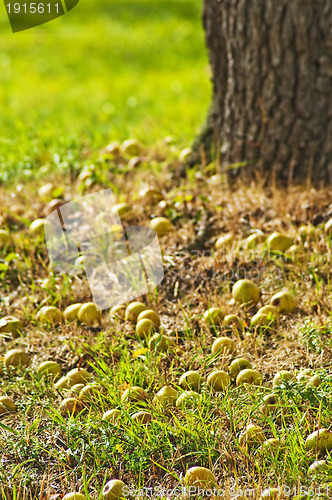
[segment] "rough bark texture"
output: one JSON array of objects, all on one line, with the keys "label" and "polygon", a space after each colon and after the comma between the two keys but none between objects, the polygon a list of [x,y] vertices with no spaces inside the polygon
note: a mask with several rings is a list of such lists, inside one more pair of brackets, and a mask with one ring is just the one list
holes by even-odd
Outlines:
[{"label": "rough bark texture", "polygon": [[[313,181],[326,183],[332,181],[332,1],[326,0],[204,0],[203,20],[212,71],[214,96],[206,124],[198,141],[202,141],[209,151],[211,142],[221,149],[220,163],[233,176],[247,172],[251,175],[258,171],[269,177],[273,175],[280,180],[287,181],[312,177]],[[244,167],[234,166],[239,162],[247,162]]]}]

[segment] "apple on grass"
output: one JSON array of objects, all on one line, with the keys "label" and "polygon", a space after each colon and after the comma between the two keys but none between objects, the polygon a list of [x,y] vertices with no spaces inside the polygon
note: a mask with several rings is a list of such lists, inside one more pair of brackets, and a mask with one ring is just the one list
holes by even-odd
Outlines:
[{"label": "apple on grass", "polygon": [[11,333],[16,336],[20,333],[23,327],[22,323],[19,319],[14,316],[6,316],[0,319],[0,333]]},{"label": "apple on grass", "polygon": [[163,407],[176,405],[175,404],[178,397],[178,391],[172,387],[170,386],[163,386],[156,394],[153,399],[153,403],[158,403]]},{"label": "apple on grass", "polygon": [[137,319],[138,323],[140,320],[147,319],[149,319],[153,323],[155,328],[159,328],[161,323],[159,315],[154,310],[150,309],[147,309],[143,311],[138,315]]},{"label": "apple on grass", "polygon": [[16,410],[16,406],[12,399],[6,396],[2,396],[1,398],[0,396],[0,415],[9,412],[15,412]]},{"label": "apple on grass", "polygon": [[222,309],[215,307],[211,307],[204,312],[203,317],[204,322],[209,325],[214,325],[221,324],[225,316],[225,314]]},{"label": "apple on grass", "polygon": [[251,318],[250,323],[251,327],[257,329],[266,330],[270,330],[275,322],[275,317],[270,313],[267,314],[258,312]]},{"label": "apple on grass", "polygon": [[229,371],[231,375],[231,376],[236,377],[242,370],[246,369],[250,369],[252,368],[252,364],[251,363],[248,359],[244,358],[235,358],[231,363],[229,367]]},{"label": "apple on grass", "polygon": [[60,310],[56,307],[54,306],[44,306],[37,312],[36,317],[37,321],[39,321],[43,323],[50,323],[54,325],[56,325],[60,323],[62,319],[62,314]]},{"label": "apple on grass", "polygon": [[273,296],[271,300],[271,304],[277,308],[279,312],[283,312],[290,313],[292,312],[296,309],[297,305],[297,301],[295,296],[287,290],[286,290],[279,292]]},{"label": "apple on grass", "polygon": [[240,371],[236,378],[236,386],[249,385],[253,385],[257,386],[262,384],[262,378],[261,374],[257,371],[252,369],[245,369]]},{"label": "apple on grass", "polygon": [[85,496],[83,494],[76,492],[70,492],[65,495],[62,500],[87,500]]},{"label": "apple on grass", "polygon": [[289,247],[293,245],[293,238],[285,234],[279,232],[275,232],[271,234],[267,240],[267,245],[268,249],[272,251],[276,251],[285,252]]},{"label": "apple on grass", "polygon": [[188,371],[181,375],[181,376],[179,380],[179,386],[183,388],[184,389],[191,389],[195,391],[199,390],[200,383],[200,379],[201,379],[200,375],[198,371],[190,370],[192,371]]},{"label": "apple on grass", "polygon": [[274,387],[279,385],[282,384],[283,381],[290,381],[294,379],[295,377],[294,373],[290,371],[284,370],[280,370],[282,371],[277,372],[274,377],[272,382],[273,386]]},{"label": "apple on grass", "polygon": [[29,354],[24,351],[20,349],[11,349],[5,354],[4,359],[4,364],[8,367],[18,368],[19,367],[26,367],[30,362],[30,358]]},{"label": "apple on grass", "polygon": [[124,140],[121,146],[121,152],[123,155],[130,156],[136,156],[142,153],[143,149],[143,145],[136,139],[134,138],[131,138]]},{"label": "apple on grass", "polygon": [[171,348],[176,347],[174,340],[167,336],[163,335],[159,333],[156,333],[150,338],[149,343],[149,347],[150,351],[155,352],[166,352]]},{"label": "apple on grass", "polygon": [[155,329],[155,325],[154,324],[150,319],[146,318],[142,319],[137,322],[135,330],[137,334],[141,340],[147,339],[151,336]]},{"label": "apple on grass", "polygon": [[71,370],[66,374],[67,381],[68,380],[71,387],[75,385],[76,384],[88,382],[92,379],[92,375],[86,370],[83,368],[75,368]]},{"label": "apple on grass", "polygon": [[59,379],[61,375],[62,371],[62,369],[60,365],[56,362],[52,361],[46,361],[42,363],[41,363],[38,368],[38,374],[45,376],[47,376],[55,380]]},{"label": "apple on grass", "polygon": [[156,217],[150,221],[150,226],[157,234],[160,237],[166,236],[166,235],[175,230],[175,228],[172,223],[168,218],[162,217]]},{"label": "apple on grass", "polygon": [[133,386],[128,388],[122,393],[121,400],[123,402],[144,402],[148,400],[148,395],[144,389],[138,386]]},{"label": "apple on grass", "polygon": [[217,250],[218,250],[229,247],[231,246],[234,240],[234,235],[231,231],[230,233],[227,233],[219,237],[218,238],[216,241],[215,246]]},{"label": "apple on grass", "polygon": [[111,318],[115,318],[124,319],[125,317],[125,315],[126,307],[122,304],[114,306],[110,309],[110,310],[109,314]]},{"label": "apple on grass", "polygon": [[121,411],[118,409],[113,409],[106,411],[103,415],[102,420],[112,422],[114,425],[119,418],[121,414]]},{"label": "apple on grass", "polygon": [[76,415],[84,410],[84,406],[82,402],[78,399],[76,398],[66,398],[61,402],[60,406],[60,410],[63,415],[69,415],[67,414]]},{"label": "apple on grass", "polygon": [[232,295],[234,299],[237,303],[245,305],[249,307],[257,304],[261,297],[261,291],[259,287],[252,281],[248,279],[241,279],[236,282],[233,287],[232,291]]},{"label": "apple on grass", "polygon": [[144,424],[145,424],[149,423],[152,419],[152,415],[150,412],[144,411],[140,411],[135,413],[132,415],[132,420],[137,423]]},{"label": "apple on grass", "polygon": [[101,311],[99,310],[94,302],[87,302],[89,303],[85,303],[79,308],[78,313],[78,320],[83,323],[87,325],[100,324],[101,322]]},{"label": "apple on grass", "polygon": [[113,215],[118,215],[122,220],[127,221],[131,220],[134,216],[135,215],[132,206],[124,202],[116,204],[112,207],[111,211]]},{"label": "apple on grass", "polygon": [[200,397],[198,393],[194,391],[190,390],[187,390],[180,394],[176,401],[176,407],[180,409],[197,407],[197,403],[198,403]]},{"label": "apple on grass", "polygon": [[125,320],[128,321],[135,323],[140,313],[146,310],[147,310],[147,308],[142,302],[136,301],[131,303],[127,306],[125,313]]},{"label": "apple on grass", "polygon": [[51,229],[52,229],[52,227],[49,221],[45,218],[39,218],[37,219],[36,219],[30,224],[29,229],[32,235],[35,236],[44,236],[46,226]]},{"label": "apple on grass", "polygon": [[226,330],[232,330],[233,326],[236,330],[243,330],[243,326],[242,322],[238,316],[234,314],[229,314],[231,315],[226,315],[224,319],[223,318],[223,323],[222,323]]},{"label": "apple on grass", "polygon": [[83,304],[81,303],[75,303],[70,305],[64,310],[63,315],[65,320],[69,322],[72,322],[78,320],[78,313]]},{"label": "apple on grass", "polygon": [[188,469],[184,478],[186,485],[192,488],[196,488],[198,494],[198,490],[210,490],[217,487],[217,481],[215,476],[212,471],[204,467],[199,466],[195,466]]},{"label": "apple on grass", "polygon": [[216,370],[212,372],[208,375],[207,382],[207,386],[211,388],[213,391],[217,392],[224,391],[230,384],[230,378],[228,374],[224,371],[222,370]]},{"label": "apple on grass", "polygon": [[0,230],[0,248],[8,246],[11,242],[12,239],[10,234],[8,231],[1,229]]},{"label": "apple on grass", "polygon": [[263,429],[259,426],[254,424],[249,424],[244,431],[240,434],[239,439],[239,443],[241,447],[245,447],[249,449],[253,447],[257,446],[263,443],[266,439]]},{"label": "apple on grass", "polygon": [[308,436],[305,442],[305,449],[308,451],[316,451],[319,453],[323,453],[332,450],[332,431],[326,428],[322,428],[316,431],[315,431]]},{"label": "apple on grass", "polygon": [[219,337],[213,342],[211,350],[213,355],[220,354],[225,354],[230,352],[233,348],[233,341],[228,337]]},{"label": "apple on grass", "polygon": [[272,393],[268,394],[263,397],[263,402],[260,408],[261,412],[266,414],[272,411],[273,411],[279,407],[277,396],[276,394]]},{"label": "apple on grass", "polygon": [[116,500],[126,498],[128,495],[126,484],[122,481],[118,479],[113,479],[109,481],[105,484],[105,485],[102,492],[102,499],[105,500]]}]

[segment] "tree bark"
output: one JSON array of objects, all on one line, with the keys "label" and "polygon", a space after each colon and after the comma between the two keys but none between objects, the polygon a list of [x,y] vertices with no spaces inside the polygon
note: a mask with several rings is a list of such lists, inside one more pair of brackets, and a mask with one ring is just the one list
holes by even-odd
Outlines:
[{"label": "tree bark", "polygon": [[231,177],[260,174],[267,179],[272,177],[287,182],[311,178],[315,183],[326,183],[332,181],[332,2],[328,0],[204,0],[203,20],[212,73],[213,98],[206,123],[195,144],[203,143],[207,154],[211,154],[211,145],[220,153],[220,165]]}]

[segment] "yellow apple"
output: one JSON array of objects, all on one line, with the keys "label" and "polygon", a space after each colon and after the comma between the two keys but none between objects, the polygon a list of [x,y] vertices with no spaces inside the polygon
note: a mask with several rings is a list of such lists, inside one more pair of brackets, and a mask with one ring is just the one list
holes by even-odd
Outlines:
[{"label": "yellow apple", "polygon": [[23,326],[21,321],[17,318],[13,316],[6,316],[0,319],[0,333],[11,333],[15,335],[16,336],[22,330]]},{"label": "yellow apple", "polygon": [[188,469],[185,476],[185,482],[187,486],[196,488],[198,494],[198,489],[205,490],[214,489],[217,485],[217,481],[215,476],[212,471],[204,467],[199,466],[195,466]]},{"label": "yellow apple", "polygon": [[84,402],[90,402],[88,403],[97,402],[100,398],[103,388],[97,385],[92,385],[90,384],[83,387],[80,392],[79,395],[80,400]]},{"label": "yellow apple", "polygon": [[137,320],[138,321],[139,321],[143,319],[147,319],[151,320],[156,328],[159,328],[160,326],[160,319],[159,315],[155,311],[151,309],[148,309],[143,311],[138,315]]},{"label": "yellow apple", "polygon": [[281,446],[281,443],[279,439],[275,438],[269,438],[268,440],[264,441],[260,447],[260,451],[267,451],[270,453],[276,450],[279,450]]},{"label": "yellow apple", "polygon": [[272,383],[273,383],[273,387],[280,385],[283,381],[289,381],[294,379],[295,377],[294,373],[289,371],[284,370],[280,370],[282,371],[277,372],[274,377]]},{"label": "yellow apple", "polygon": [[254,328],[268,328],[272,326],[275,322],[275,318],[273,315],[269,314],[260,313],[256,313],[251,319],[250,321],[250,325]]},{"label": "yellow apple", "polygon": [[128,489],[123,481],[122,481],[118,479],[113,479],[109,481],[105,484],[105,485],[102,492],[102,499],[105,500],[116,500],[125,498],[129,495],[128,494],[126,490]]},{"label": "yellow apple", "polygon": [[273,296],[271,300],[271,304],[277,308],[279,312],[284,312],[289,313],[293,312],[296,308],[297,306],[297,302],[296,298],[293,294],[286,290],[279,292]]},{"label": "yellow apple", "polygon": [[126,308],[122,303],[121,305],[117,305],[111,308],[109,314],[111,318],[117,318],[124,319],[125,317]]},{"label": "yellow apple", "polygon": [[212,372],[208,375],[207,382],[207,386],[211,388],[212,390],[217,392],[224,391],[230,384],[230,378],[228,374],[224,371],[222,370],[216,370]]},{"label": "yellow apple", "polygon": [[234,314],[229,314],[231,315],[226,315],[223,321],[223,325],[227,330],[233,328],[231,327],[235,327],[236,330],[243,330],[243,326],[242,322],[238,316]]},{"label": "yellow apple", "polygon": [[140,411],[132,415],[133,422],[134,421],[138,423],[145,424],[151,421],[152,419],[152,415],[150,412],[144,411]]},{"label": "yellow apple", "polygon": [[[76,397],[80,394],[81,390],[85,387],[85,384],[81,383],[80,383],[73,385],[70,389],[70,395],[74,397]],[[68,379],[65,380],[67,380],[67,384],[68,383]],[[68,384],[68,387],[67,388],[70,386]]]},{"label": "yellow apple", "polygon": [[175,404],[178,397],[178,391],[172,387],[170,386],[164,386],[158,391],[153,399],[154,404],[155,403],[159,402],[162,406],[170,406]]},{"label": "yellow apple", "polygon": [[35,220],[30,224],[29,229],[32,235],[37,236],[39,236],[44,235],[45,227],[47,224],[50,228],[51,226],[48,220],[43,218],[40,218]]},{"label": "yellow apple", "polygon": [[276,232],[272,234],[268,238],[267,242],[267,246],[269,250],[274,251],[278,251],[282,252],[286,251],[289,247],[293,245],[293,238],[289,237],[289,236],[282,233]]},{"label": "yellow apple", "polygon": [[309,466],[308,473],[311,474],[322,473],[328,470],[328,464],[326,460],[316,460]]},{"label": "yellow apple", "polygon": [[188,371],[181,375],[181,376],[179,380],[179,386],[183,388],[184,389],[191,389],[195,391],[199,389],[200,384],[200,380],[201,378],[199,373],[200,372],[191,370],[192,371]]},{"label": "yellow apple", "polygon": [[143,303],[137,301],[129,304],[126,309],[125,314],[125,320],[128,321],[132,322],[136,322],[138,317],[140,313],[148,309],[147,308]]},{"label": "yellow apple", "polygon": [[15,368],[20,367],[26,367],[30,362],[30,358],[29,354],[24,351],[20,349],[12,349],[7,352],[4,357],[4,364],[8,367],[10,366]]},{"label": "yellow apple", "polygon": [[245,447],[249,449],[258,445],[262,444],[266,439],[264,432],[262,428],[254,424],[249,424],[244,431],[240,434],[239,438],[239,442],[240,446]]},{"label": "yellow apple", "polygon": [[310,452],[311,450],[315,451],[317,450],[320,454],[327,451],[332,450],[332,431],[326,428],[322,428],[316,431],[315,431],[308,436],[305,442],[305,449]]},{"label": "yellow apple", "polygon": [[77,320],[78,318],[78,313],[83,304],[81,303],[76,303],[68,306],[64,311],[63,315],[65,320],[69,322],[72,322]]},{"label": "yellow apple", "polygon": [[82,368],[75,368],[71,370],[66,374],[66,377],[69,382],[70,387],[80,383],[84,383],[90,381],[92,377],[92,375],[86,370]]},{"label": "yellow apple", "polygon": [[113,215],[119,215],[120,219],[127,221],[133,218],[135,214],[134,213],[132,206],[124,202],[116,204],[112,207],[111,211]]},{"label": "yellow apple", "polygon": [[50,201],[53,197],[53,192],[55,189],[54,185],[52,183],[48,183],[43,185],[38,189],[38,194],[41,200],[44,202]]},{"label": "yellow apple", "polygon": [[204,312],[203,317],[204,322],[210,325],[218,324],[222,323],[223,320],[225,316],[225,314],[222,310],[222,309],[215,307],[213,307],[208,309]]},{"label": "yellow apple", "polygon": [[235,358],[231,363],[229,367],[229,371],[231,375],[236,377],[242,370],[246,369],[250,369],[252,368],[252,364],[251,363],[248,359],[244,358]]},{"label": "yellow apple", "polygon": [[155,352],[153,351],[160,352],[166,352],[171,348],[176,347],[176,345],[172,338],[166,336],[159,333],[156,333],[150,338],[149,343],[149,347],[150,351]]},{"label": "yellow apple", "polygon": [[236,378],[236,384],[237,386],[246,385],[261,385],[262,383],[262,378],[261,374],[257,371],[252,369],[244,369],[239,372],[239,373]]},{"label": "yellow apple", "polygon": [[160,237],[167,235],[175,229],[171,221],[168,219],[164,217],[156,217],[150,221],[150,226],[157,234]]},{"label": "yellow apple", "polygon": [[121,401],[124,402],[128,401],[131,402],[143,402],[147,400],[148,399],[148,395],[144,389],[138,386],[134,386],[130,387],[124,391],[121,397]]},{"label": "yellow apple", "polygon": [[230,247],[234,240],[234,234],[232,233],[228,233],[218,237],[218,239],[216,241],[215,246],[217,250],[219,250],[225,248]]},{"label": "yellow apple", "polygon": [[272,393],[269,394],[264,396],[263,399],[263,403],[260,408],[262,412],[267,414],[268,413],[272,411],[273,411],[279,407],[277,396],[276,394]]},{"label": "yellow apple", "polygon": [[113,409],[106,411],[103,415],[102,420],[106,421],[110,421],[114,424],[119,418],[121,414],[121,411],[118,409]]},{"label": "yellow apple", "polygon": [[82,411],[83,411],[84,407],[83,403],[78,399],[76,398],[67,398],[62,401],[60,405],[60,410],[63,415],[70,414],[76,415]]},{"label": "yellow apple", "polygon": [[258,309],[257,314],[264,314],[271,315],[275,317],[275,319],[278,319],[279,317],[279,309],[271,304],[267,304],[269,305],[262,306],[262,307]]},{"label": "yellow apple", "polygon": [[99,310],[94,302],[87,302],[89,303],[85,303],[79,308],[78,315],[78,319],[79,321],[88,325],[99,323],[100,325],[101,319],[101,311]]},{"label": "yellow apple", "polygon": [[176,407],[181,409],[184,408],[189,408],[196,407],[199,399],[199,394],[196,392],[191,390],[187,390],[180,394],[176,401]]},{"label": "yellow apple", "polygon": [[87,500],[85,496],[83,494],[76,492],[70,492],[65,495],[62,500]]},{"label": "yellow apple", "polygon": [[54,306],[44,306],[37,312],[36,317],[36,319],[41,322],[44,323],[50,323],[54,325],[58,324],[61,322],[62,318],[62,314],[60,310],[56,307]]},{"label": "yellow apple", "polygon": [[259,287],[252,281],[248,279],[241,279],[235,283],[232,290],[232,294],[235,301],[241,304],[249,305],[256,305],[259,301],[261,296],[261,292]]},{"label": "yellow apple", "polygon": [[6,396],[2,396],[1,398],[0,396],[0,415],[9,412],[15,412],[16,410],[16,406],[12,399]]},{"label": "yellow apple", "polygon": [[246,247],[251,249],[257,247],[258,244],[263,242],[264,240],[265,242],[266,237],[262,231],[258,230],[257,231],[248,236],[245,241],[246,245]]},{"label": "yellow apple", "polygon": [[56,362],[52,361],[46,361],[42,363],[41,363],[38,368],[38,374],[45,376],[47,376],[55,380],[56,380],[61,377],[62,370],[61,366]]},{"label": "yellow apple", "polygon": [[141,143],[137,140],[133,138],[129,138],[122,143],[121,147],[121,151],[123,155],[134,156],[140,155],[143,151],[143,147]]},{"label": "yellow apple", "polygon": [[233,348],[233,341],[228,337],[219,337],[213,342],[211,350],[214,355],[218,353],[221,354],[229,353]]},{"label": "yellow apple", "polygon": [[150,187],[146,187],[139,192],[139,196],[140,200],[143,204],[150,205],[154,205],[162,200],[163,198],[161,191],[155,188]]},{"label": "yellow apple", "polygon": [[136,329],[135,330],[140,339],[146,339],[150,337],[155,329],[154,323],[149,319],[145,318],[138,321],[136,325]]}]

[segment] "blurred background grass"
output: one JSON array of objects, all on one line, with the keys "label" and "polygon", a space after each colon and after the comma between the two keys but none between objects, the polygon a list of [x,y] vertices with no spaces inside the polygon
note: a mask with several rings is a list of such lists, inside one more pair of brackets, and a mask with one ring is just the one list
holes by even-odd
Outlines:
[{"label": "blurred background grass", "polygon": [[211,94],[208,64],[201,19],[202,0],[82,0],[77,7],[64,16],[45,25],[15,34],[11,32],[4,5],[0,3],[0,29],[2,34],[0,49],[0,178],[2,182],[27,178],[56,168],[62,162],[75,162],[82,158],[82,151],[99,149],[110,141],[134,137],[149,145],[167,135],[174,135],[178,143],[185,145],[192,140],[204,121]]}]

